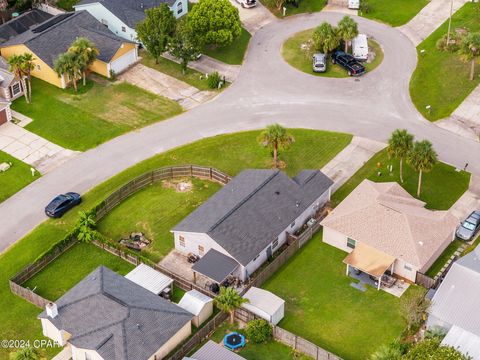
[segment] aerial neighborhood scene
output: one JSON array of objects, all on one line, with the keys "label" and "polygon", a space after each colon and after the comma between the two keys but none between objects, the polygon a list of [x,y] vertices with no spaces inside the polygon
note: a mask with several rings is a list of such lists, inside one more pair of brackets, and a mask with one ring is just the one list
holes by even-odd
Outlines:
[{"label": "aerial neighborhood scene", "polygon": [[468,0],[0,0],[0,360],[480,360],[480,1]]}]

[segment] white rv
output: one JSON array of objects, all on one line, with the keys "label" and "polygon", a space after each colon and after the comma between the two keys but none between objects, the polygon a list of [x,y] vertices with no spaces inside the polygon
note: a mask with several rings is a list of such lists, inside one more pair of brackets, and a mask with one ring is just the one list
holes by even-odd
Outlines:
[{"label": "white rv", "polygon": [[348,0],[348,9],[357,10],[359,10],[360,6],[360,0]]},{"label": "white rv", "polygon": [[368,53],[369,53],[367,36],[364,34],[360,34],[352,40],[352,55],[353,55],[355,59],[359,60],[364,61],[368,59]]}]

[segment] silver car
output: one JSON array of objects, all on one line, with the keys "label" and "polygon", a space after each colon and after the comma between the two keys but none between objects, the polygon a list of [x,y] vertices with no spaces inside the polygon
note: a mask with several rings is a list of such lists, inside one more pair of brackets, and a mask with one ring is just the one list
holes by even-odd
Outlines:
[{"label": "silver car", "polygon": [[326,71],[327,63],[326,55],[322,53],[315,53],[312,58],[312,67],[314,72],[324,72]]},{"label": "silver car", "polygon": [[463,240],[469,241],[473,239],[476,234],[480,229],[480,211],[474,211],[462,222],[461,222],[456,231],[456,236]]}]

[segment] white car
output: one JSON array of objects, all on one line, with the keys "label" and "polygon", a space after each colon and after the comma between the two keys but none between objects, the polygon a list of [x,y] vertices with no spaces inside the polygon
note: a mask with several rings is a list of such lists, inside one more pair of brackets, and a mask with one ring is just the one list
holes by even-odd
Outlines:
[{"label": "white car", "polygon": [[360,0],[348,0],[348,9],[357,10],[360,8]]},{"label": "white car", "polygon": [[256,0],[235,0],[244,8],[251,8],[256,6],[257,4]]}]

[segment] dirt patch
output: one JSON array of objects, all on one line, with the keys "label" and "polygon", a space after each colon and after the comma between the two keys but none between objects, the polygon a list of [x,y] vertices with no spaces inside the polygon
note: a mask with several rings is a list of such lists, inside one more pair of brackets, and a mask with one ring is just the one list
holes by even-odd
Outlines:
[{"label": "dirt patch", "polygon": [[286,162],[281,160],[278,160],[276,165],[273,160],[272,158],[272,160],[268,160],[267,165],[267,167],[269,167],[273,169],[285,169],[287,166]]},{"label": "dirt patch", "polygon": [[165,188],[169,188],[174,190],[177,192],[182,193],[189,192],[193,191],[193,183],[188,179],[172,179],[170,180],[166,180],[162,181],[162,186]]}]

